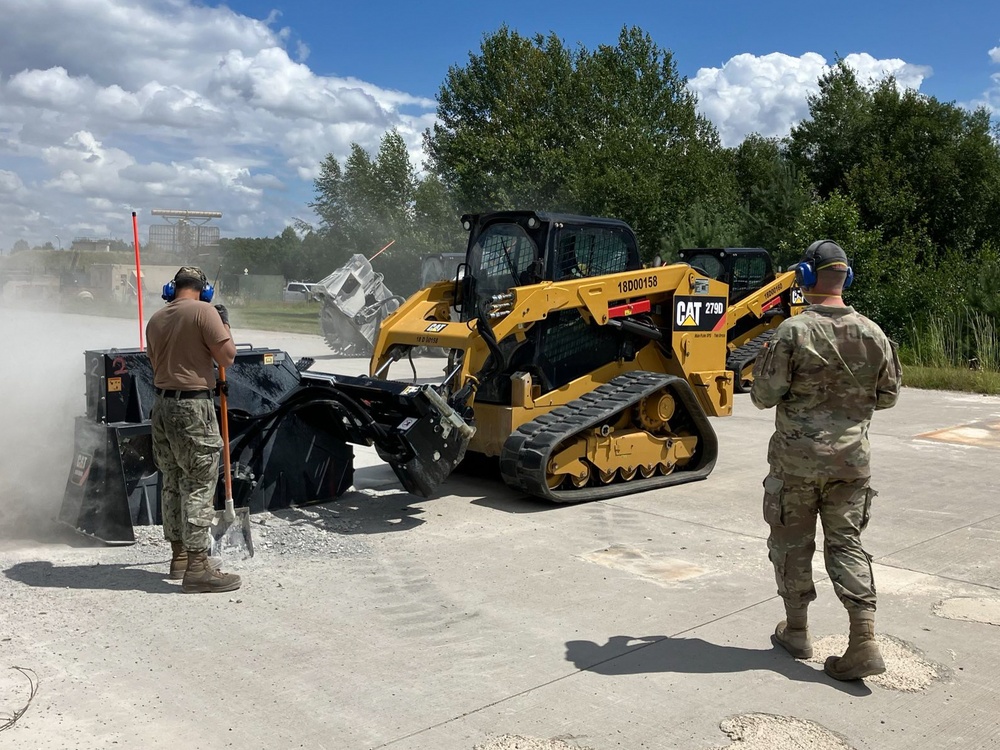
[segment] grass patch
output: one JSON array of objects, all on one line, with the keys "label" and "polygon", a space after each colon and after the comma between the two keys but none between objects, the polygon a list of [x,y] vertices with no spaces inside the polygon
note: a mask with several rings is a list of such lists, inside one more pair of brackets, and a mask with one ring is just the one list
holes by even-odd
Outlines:
[{"label": "grass patch", "polygon": [[966,368],[944,367],[931,367],[915,365],[903,365],[903,386],[922,389],[945,390],[978,393],[986,395],[1000,395],[1000,372],[983,370],[973,370]]},{"label": "grass patch", "polygon": [[237,329],[242,328],[300,333],[320,334],[319,319],[320,304],[316,302],[250,302],[238,307],[232,307],[229,311],[232,326]]}]

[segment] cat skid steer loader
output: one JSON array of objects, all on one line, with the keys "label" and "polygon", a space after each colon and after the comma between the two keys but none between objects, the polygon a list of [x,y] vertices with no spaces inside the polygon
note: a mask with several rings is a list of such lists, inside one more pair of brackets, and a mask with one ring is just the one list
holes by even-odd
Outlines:
[{"label": "cat skid steer loader", "polygon": [[735,374],[727,366],[727,356],[772,329],[793,312],[794,271],[774,275],[769,259],[754,288],[743,288],[734,299],[727,284],[705,271],[705,260],[643,269],[633,231],[623,221],[521,211],[462,217],[470,238],[461,281],[434,284],[415,294],[382,324],[371,362],[371,376],[386,379],[392,365],[418,346],[436,346],[452,352],[437,392],[475,431],[466,450],[499,459],[503,481],[522,492],[561,503],[607,498],[707,477],[715,463],[718,443],[708,417],[731,414]]},{"label": "cat skid steer loader", "polygon": [[[367,377],[313,372],[311,359],[293,361],[277,349],[240,346],[236,362],[227,371],[234,498],[253,512],[329,500],[347,491],[353,480],[353,445],[373,445],[409,492],[430,497],[469,453],[498,459],[503,480],[518,491],[559,503],[597,500],[708,477],[717,458],[717,440],[709,418],[731,414],[735,378],[726,358],[794,314],[795,273],[765,274],[736,298],[704,259],[643,269],[633,231],[622,221],[527,211],[463,216],[469,235],[467,253],[453,280],[433,283],[411,296],[380,323]],[[77,444],[60,520],[108,543],[134,543],[133,524],[156,524],[160,519],[158,475],[151,454],[149,415],[154,396],[150,363],[142,350],[86,351],[87,414],[77,418]],[[446,365],[437,383],[390,379],[393,366],[433,347],[447,351]]]}]

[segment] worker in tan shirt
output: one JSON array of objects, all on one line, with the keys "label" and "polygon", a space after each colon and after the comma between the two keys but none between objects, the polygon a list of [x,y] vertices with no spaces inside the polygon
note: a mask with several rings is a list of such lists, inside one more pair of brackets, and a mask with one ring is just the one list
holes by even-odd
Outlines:
[{"label": "worker in tan shirt", "polygon": [[151,412],[153,457],[162,479],[161,505],[165,538],[172,544],[170,578],[183,579],[182,590],[188,593],[233,591],[242,585],[239,576],[222,572],[209,564],[210,526],[214,517],[214,504],[222,444],[213,397],[216,386],[215,362],[224,367],[234,363],[236,349],[230,333],[226,308],[221,305],[210,305],[214,291],[201,269],[183,266],[163,290],[163,297],[169,303],[151,317],[146,328],[147,352],[153,369],[156,398]]}]

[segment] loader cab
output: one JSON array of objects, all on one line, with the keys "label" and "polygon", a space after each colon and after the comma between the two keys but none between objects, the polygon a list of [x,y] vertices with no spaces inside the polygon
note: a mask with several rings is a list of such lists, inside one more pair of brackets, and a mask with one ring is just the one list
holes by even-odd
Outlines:
[{"label": "loader cab", "polygon": [[545,232],[541,223],[535,215],[505,213],[482,216],[468,215],[462,217],[463,225],[470,233],[464,272],[460,281],[460,306],[461,320],[469,321],[488,314],[492,298],[512,288],[537,283],[542,277],[542,254],[539,248],[544,248]]},{"label": "loader cab", "polygon": [[[563,282],[642,268],[634,233],[626,223],[617,220],[525,211],[463,216],[463,222],[470,234],[464,277],[460,286],[460,318],[466,322],[481,317],[489,318],[493,297],[516,287],[548,281]],[[576,309],[556,310],[531,327],[524,342],[518,343],[511,339],[499,342],[505,360],[480,383],[476,401],[509,405],[511,390],[510,376],[517,372],[528,372],[544,394],[623,356],[621,334],[609,327],[589,325]]]},{"label": "loader cab", "polygon": [[679,250],[679,260],[690,265],[709,277],[726,283],[729,288],[729,305],[733,305],[776,278],[769,253],[761,248],[696,248]]},{"label": "loader cab", "polygon": [[[776,279],[771,258],[768,252],[761,248],[694,248],[679,250],[679,260],[713,279],[727,283],[729,290],[728,304],[732,306]],[[728,338],[732,340],[742,335],[756,324],[750,317],[746,317],[729,329]],[[775,308],[771,314],[785,314],[782,310]]]},{"label": "loader cab", "polygon": [[627,224],[617,220],[527,211],[512,211],[462,217],[463,225],[470,233],[463,278],[460,282],[462,320],[471,320],[487,309],[491,298],[512,288],[548,281],[564,281],[638,269],[642,267],[634,234]]}]

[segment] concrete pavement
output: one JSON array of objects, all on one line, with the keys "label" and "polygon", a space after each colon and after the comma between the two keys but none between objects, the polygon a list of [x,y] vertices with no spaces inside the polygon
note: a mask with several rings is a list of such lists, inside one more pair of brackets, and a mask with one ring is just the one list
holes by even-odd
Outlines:
[{"label": "concrete pavement", "polygon": [[[10,714],[26,700],[25,683],[9,666],[31,667],[42,683],[32,705],[12,729],[0,734],[0,746],[43,748],[173,748],[193,744],[245,748],[432,748],[439,750],[512,747],[665,748],[1000,748],[1000,567],[1000,516],[994,478],[998,454],[989,434],[1000,418],[1000,398],[905,390],[896,409],[877,414],[872,429],[874,487],[879,490],[865,542],[875,561],[880,630],[890,670],[883,678],[843,685],[824,676],[819,661],[842,646],[848,623],[816,558],[819,599],[811,610],[818,663],[795,662],[769,638],[782,613],[767,555],[760,503],[772,417],[739,395],[732,418],[712,420],[720,439],[718,467],[707,481],[602,502],[557,508],[513,494],[495,475],[455,475],[433,500],[405,495],[373,454],[360,449],[355,490],[328,506],[332,534],[349,534],[360,543],[333,557],[271,549],[238,567],[246,585],[233,595],[185,596],[165,576],[169,547],[153,538],[125,549],[91,547],[76,539],[34,532],[48,542],[0,541],[0,714]],[[25,377],[17,367],[2,370],[5,389],[37,404],[34,421],[46,432],[43,450],[31,435],[28,407],[2,406],[5,429],[17,426],[21,439],[1,445],[0,475],[20,478],[4,484],[0,507],[57,507],[69,465],[54,459],[72,447],[72,416],[82,410],[82,350],[121,342],[135,324],[60,316],[11,317],[2,310],[0,331],[23,363],[42,339],[54,347],[33,356],[49,365]],[[252,343],[280,346],[296,357],[324,355],[321,338],[253,333]],[[358,373],[364,362],[320,359],[314,369]],[[47,399],[39,395],[75,387],[78,399]],[[319,524],[307,511],[288,511],[292,523]],[[39,449],[53,456],[41,478],[35,476]],[[421,375],[440,370],[440,360],[422,361]],[[66,401],[65,414],[44,412]]]}]

